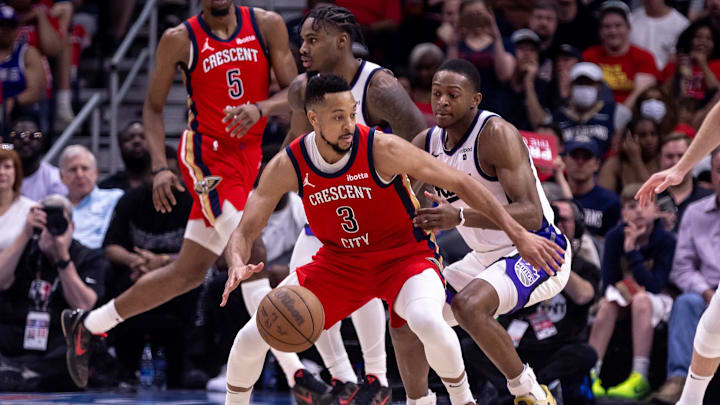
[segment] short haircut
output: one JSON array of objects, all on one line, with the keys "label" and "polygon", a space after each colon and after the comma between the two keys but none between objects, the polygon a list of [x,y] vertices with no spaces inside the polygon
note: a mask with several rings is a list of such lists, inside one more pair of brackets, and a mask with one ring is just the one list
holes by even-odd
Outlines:
[{"label": "short haircut", "polygon": [[68,199],[68,198],[59,194],[51,194],[42,199],[41,204],[45,207],[62,207],[71,219],[73,216],[73,207],[72,203]]},{"label": "short haircut", "polygon": [[426,43],[421,43],[415,46],[412,50],[409,57],[409,67],[412,68],[418,64],[422,58],[424,56],[428,54],[434,57],[438,62],[442,62],[444,60],[445,56],[443,52],[436,44],[425,42]]},{"label": "short haircut", "polygon": [[333,4],[324,4],[315,7],[308,12],[301,20],[300,27],[302,27],[307,19],[313,18],[312,29],[317,31],[321,28],[327,30],[329,26],[334,27],[348,34],[352,42],[364,43],[361,27],[357,21],[353,13],[347,9]]},{"label": "short haircut", "polygon": [[13,165],[15,174],[14,177],[14,183],[12,189],[16,196],[19,194],[21,189],[23,178],[22,162],[19,156],[12,148],[12,144],[2,144],[0,148],[0,163],[6,160],[10,160]]},{"label": "short haircut", "polygon": [[66,147],[62,152],[59,158],[59,167],[62,172],[65,169],[66,165],[70,159],[82,154],[87,154],[90,158],[92,164],[97,171],[97,162],[95,157],[91,151],[84,146],[79,144],[75,144]]},{"label": "short haircut", "polygon": [[40,130],[40,123],[41,119],[39,113],[31,108],[19,106],[14,108],[11,116],[12,124],[13,129],[19,122],[33,122]]},{"label": "short haircut", "polygon": [[686,134],[681,132],[673,132],[661,138],[660,143],[660,151],[668,143],[676,141],[681,140],[685,141],[688,147],[693,140]]},{"label": "short haircut", "polygon": [[625,186],[624,186],[621,192],[620,197],[621,202],[623,205],[632,201],[635,201],[634,197],[643,185],[640,183],[631,183]]},{"label": "short haircut", "polygon": [[306,110],[310,109],[313,105],[324,102],[324,96],[329,93],[338,93],[348,91],[351,89],[345,79],[337,75],[324,73],[316,74],[308,80],[305,93],[305,108]]},{"label": "short haircut", "polygon": [[459,7],[458,12],[460,14],[462,13],[467,6],[477,3],[481,3],[485,4],[485,1],[483,0],[462,0]]},{"label": "short haircut", "polygon": [[144,127],[143,125],[143,121],[141,120],[133,120],[126,124],[126,125],[118,134],[121,136],[123,136],[128,132],[131,127],[137,124],[139,124]]},{"label": "short haircut", "polygon": [[548,10],[553,11],[556,15],[557,17],[558,12],[558,8],[555,2],[550,1],[546,0],[538,0],[533,8],[533,10]]},{"label": "short haircut", "polygon": [[481,88],[481,79],[480,74],[476,67],[469,61],[462,59],[452,59],[445,62],[437,68],[437,72],[444,71],[451,71],[465,76],[470,82],[476,92],[479,92]]}]

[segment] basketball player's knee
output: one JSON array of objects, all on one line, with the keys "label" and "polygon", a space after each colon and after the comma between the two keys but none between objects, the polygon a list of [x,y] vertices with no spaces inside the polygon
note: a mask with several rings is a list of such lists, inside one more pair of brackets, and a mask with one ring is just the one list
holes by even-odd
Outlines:
[{"label": "basketball player's knee", "polygon": [[430,342],[435,342],[444,338],[444,328],[448,326],[444,321],[442,314],[431,311],[423,310],[428,307],[424,305],[419,305],[413,310],[408,310],[407,316],[406,320],[410,329],[415,333],[420,340],[426,344]]},{"label": "basketball player's knee", "polygon": [[705,312],[702,316],[698,325],[694,341],[694,349],[702,356],[708,358],[720,358],[720,296],[716,293],[712,298]]},{"label": "basketball player's knee", "polygon": [[404,326],[397,328],[389,328],[389,330],[393,344],[394,350],[408,351],[421,344],[417,336],[410,328],[408,324],[405,324]]},{"label": "basketball player's knee", "polygon": [[454,316],[460,325],[464,325],[470,322],[485,322],[491,320],[498,304],[493,305],[491,298],[487,292],[483,289],[476,291],[465,289],[454,296],[451,305]]},{"label": "basketball player's knee", "polygon": [[632,316],[635,317],[641,316],[644,317],[652,317],[652,303],[649,296],[644,292],[638,292],[633,298],[631,304]]}]

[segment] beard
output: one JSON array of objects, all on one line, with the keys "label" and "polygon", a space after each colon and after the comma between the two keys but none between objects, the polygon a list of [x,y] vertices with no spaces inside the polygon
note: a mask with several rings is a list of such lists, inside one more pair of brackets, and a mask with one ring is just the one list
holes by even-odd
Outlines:
[{"label": "beard", "polygon": [[326,139],[322,133],[323,132],[318,132],[318,133],[323,140],[325,142],[339,155],[343,155],[349,151],[352,147],[352,144],[345,149],[342,149],[339,145],[339,143],[332,143]]},{"label": "beard", "polygon": [[134,172],[142,172],[150,170],[150,156],[148,152],[147,152],[140,156],[130,153],[123,153],[122,158],[125,165],[127,171]]},{"label": "beard", "polygon": [[211,7],[210,11],[212,16],[215,17],[223,17],[228,15],[230,10],[230,7],[221,8]]}]

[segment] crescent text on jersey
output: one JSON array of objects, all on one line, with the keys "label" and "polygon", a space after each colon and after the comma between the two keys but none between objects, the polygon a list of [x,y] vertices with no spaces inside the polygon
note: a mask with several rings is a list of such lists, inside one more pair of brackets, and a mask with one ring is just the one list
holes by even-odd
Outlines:
[{"label": "crescent text on jersey", "polygon": [[372,199],[371,191],[371,187],[367,187],[350,185],[340,185],[326,188],[320,191],[313,193],[308,197],[310,202],[313,206],[334,201],[348,199]]},{"label": "crescent text on jersey", "polygon": [[258,62],[258,49],[239,47],[224,49],[213,53],[206,57],[202,62],[204,72],[206,73],[215,68],[231,62],[246,61]]}]

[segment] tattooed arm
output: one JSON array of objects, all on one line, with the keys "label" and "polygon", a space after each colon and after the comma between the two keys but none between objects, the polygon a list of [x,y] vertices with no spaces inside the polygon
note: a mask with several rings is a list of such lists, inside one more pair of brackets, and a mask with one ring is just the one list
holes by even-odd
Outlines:
[{"label": "tattooed arm", "polygon": [[427,127],[421,113],[402,86],[392,74],[386,71],[380,71],[373,76],[367,91],[367,106],[369,118],[372,124],[387,123],[392,127],[392,132],[408,141],[412,141],[415,136]]},{"label": "tattooed arm", "polygon": [[304,94],[306,82],[306,74],[301,74],[293,80],[288,89],[288,100],[291,111],[291,118],[290,129],[283,143],[283,146],[287,145],[302,134],[312,131],[312,127],[307,118],[304,106]]}]

